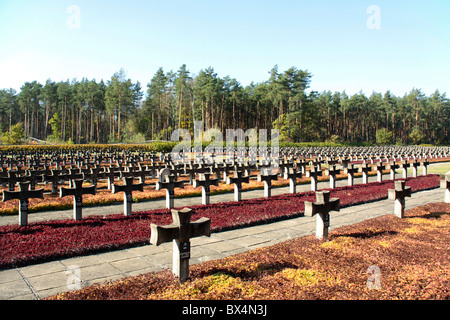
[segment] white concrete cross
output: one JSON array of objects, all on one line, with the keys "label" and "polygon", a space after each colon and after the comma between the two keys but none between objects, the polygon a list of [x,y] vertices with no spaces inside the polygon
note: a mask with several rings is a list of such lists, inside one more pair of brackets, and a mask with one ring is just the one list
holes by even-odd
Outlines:
[{"label": "white concrete cross", "polygon": [[362,172],[362,182],[363,184],[367,184],[368,182],[368,174],[372,169],[372,167],[367,163],[363,163],[359,168],[359,172]]},{"label": "white concrete cross", "polygon": [[388,189],[388,199],[391,200],[395,200],[394,211],[394,213],[397,217],[402,218],[404,217],[405,205],[405,197],[411,197],[412,191],[411,192],[411,187],[405,187],[405,181],[395,181],[395,188],[393,189]]},{"label": "white concrete cross", "polygon": [[447,172],[445,176],[445,179],[440,181],[440,186],[443,190],[444,188],[444,202],[446,203],[450,203],[450,172]]},{"label": "white concrete cross", "polygon": [[402,174],[404,179],[408,178],[407,177],[407,168],[411,165],[405,160],[401,162],[400,163],[400,167],[402,170]]},{"label": "white concrete cross", "polygon": [[29,190],[30,183],[26,182],[19,183],[20,191],[11,191],[3,190],[3,202],[15,199],[19,199],[19,226],[26,226],[28,223],[28,202],[30,198],[38,198],[43,199],[43,189],[35,190]]},{"label": "white concrete cross", "polygon": [[234,176],[235,177],[227,177],[227,181],[225,182],[229,185],[234,183],[234,201],[238,201],[237,202],[241,201],[242,183],[249,183],[249,176],[243,176],[243,172],[241,171],[235,171]]},{"label": "white concrete cross", "polygon": [[132,214],[132,204],[133,200],[132,197],[132,192],[135,191],[141,191],[142,193],[144,184],[143,182],[137,184],[133,184],[133,177],[127,177],[122,179],[124,180],[124,185],[119,185],[113,184],[112,189],[112,193],[114,194],[120,192],[124,192],[124,215],[127,216],[131,216]]},{"label": "white concrete cross", "polygon": [[176,180],[175,176],[170,175],[170,170],[166,168],[165,169],[161,169],[159,173],[159,180],[156,184],[156,190],[166,189],[166,208],[170,209],[174,207],[174,189],[177,188],[184,188],[184,182],[182,181],[176,181]]},{"label": "white concrete cross", "polygon": [[211,233],[210,224],[211,220],[204,217],[194,222],[191,222],[191,217],[193,210],[189,208],[185,208],[179,211],[177,210],[172,210],[173,223],[165,226],[161,226],[151,223],[151,233],[150,244],[158,246],[163,243],[173,241],[173,260],[172,271],[175,276],[179,277],[181,282],[185,282],[189,277],[190,242],[190,239],[195,237],[204,236],[210,237]]},{"label": "white concrete cross", "polygon": [[389,165],[390,173],[390,178],[391,180],[395,180],[396,170],[397,169],[399,168],[399,165],[395,163],[395,159],[392,163],[391,161]]},{"label": "white concrete cross", "polygon": [[322,175],[322,170],[316,168],[318,167],[314,166],[313,165],[306,173],[306,177],[310,177],[311,179],[311,190],[313,191],[317,191],[317,189],[318,177]]},{"label": "white concrete cross", "polygon": [[337,169],[336,166],[337,165],[331,165],[330,164],[329,169],[326,170],[326,175],[328,175],[330,180],[329,179],[330,187],[330,188],[334,189],[336,186],[336,175],[340,174],[341,170]]},{"label": "white concrete cross", "polygon": [[71,180],[74,187],[68,188],[60,187],[60,197],[71,195],[73,196],[73,218],[76,220],[82,220],[82,196],[85,194],[89,194],[96,195],[96,186],[82,187],[83,181],[82,179],[74,179],[76,180]]},{"label": "white concrete cross", "polygon": [[296,192],[297,178],[301,178],[302,177],[302,173],[301,171],[297,171],[297,168],[295,167],[290,167],[285,169],[287,169],[287,170],[284,174],[284,179],[289,179],[289,183],[290,187],[289,186],[289,191],[291,194],[295,194]]},{"label": "white concrete cross", "polygon": [[272,189],[271,181],[275,181],[279,178],[277,178],[277,174],[271,174],[270,170],[261,169],[261,173],[259,175],[258,173],[257,180],[259,182],[264,182],[264,197],[271,197],[271,187]]},{"label": "white concrete cross", "polygon": [[377,163],[376,167],[377,175],[377,182],[382,182],[383,178],[383,172],[381,171],[385,170],[385,165],[384,165],[381,163]]},{"label": "white concrete cross", "polygon": [[202,192],[202,205],[206,205],[210,203],[210,186],[215,185],[213,186],[218,186],[219,182],[218,178],[211,179],[210,177],[211,173],[201,173],[203,174],[199,174],[199,180],[195,179],[193,182],[193,187],[196,188],[200,186],[201,186]]},{"label": "white concrete cross", "polygon": [[328,230],[330,223],[330,217],[329,215],[330,211],[340,211],[340,199],[336,198],[330,198],[330,191],[323,191],[319,192],[316,192],[316,202],[314,203],[305,200],[305,215],[311,217],[317,214],[316,227],[316,237],[319,239],[326,239],[328,236]]},{"label": "white concrete cross", "polygon": [[417,159],[414,159],[412,163],[411,164],[413,173],[412,175],[413,177],[417,177],[418,175],[418,168],[420,165],[420,164]]},{"label": "white concrete cross", "polygon": [[423,175],[427,175],[427,167],[429,164],[429,162],[426,158],[424,159],[420,162],[422,167],[423,167]]},{"label": "white concrete cross", "polygon": [[358,173],[358,168],[353,166],[355,165],[353,164],[349,164],[348,163],[347,168],[344,169],[344,173],[348,175],[348,186],[353,186],[354,180],[354,175],[357,171]]}]

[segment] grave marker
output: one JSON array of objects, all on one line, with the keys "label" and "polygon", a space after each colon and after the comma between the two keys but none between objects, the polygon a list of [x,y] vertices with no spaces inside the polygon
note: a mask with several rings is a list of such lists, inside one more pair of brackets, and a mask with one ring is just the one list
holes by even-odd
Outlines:
[{"label": "grave marker", "polygon": [[8,184],[8,191],[14,191],[15,187],[15,184],[18,182],[24,182],[24,178],[23,176],[19,176],[15,173],[9,170],[6,177],[0,177],[0,181]]},{"label": "grave marker", "polygon": [[201,186],[202,192],[202,205],[206,205],[210,203],[210,187],[211,185],[218,186],[219,180],[218,182],[218,178],[212,179],[210,177],[211,173],[201,173],[203,174],[199,174],[199,180],[195,179],[193,182],[193,187],[196,188],[200,186]]},{"label": "grave marker", "polygon": [[413,177],[417,177],[418,175],[418,168],[420,165],[420,164],[417,159],[414,159],[412,163],[411,162],[412,170],[413,173],[412,174]]},{"label": "grave marker", "polygon": [[223,174],[223,181],[225,181],[226,182],[230,171],[232,171],[233,167],[231,164],[225,163],[224,162],[222,170]]},{"label": "grave marker", "polygon": [[394,162],[396,161],[394,161],[389,164],[390,174],[390,178],[391,180],[395,180],[396,170],[397,169],[399,168],[399,165]]},{"label": "grave marker", "polygon": [[89,168],[87,172],[83,172],[83,178],[84,180],[88,179],[91,181],[92,185],[96,186],[98,179],[101,174],[100,173],[100,167],[98,167],[94,166],[96,167]]},{"label": "grave marker", "polygon": [[348,175],[348,186],[353,186],[354,180],[354,173],[358,172],[358,168],[353,166],[355,165],[353,164],[349,164],[348,163],[347,168],[344,169],[344,173]]},{"label": "grave marker", "polygon": [[302,175],[306,173],[306,169],[307,161],[304,159],[302,159],[297,162],[297,167],[300,167]]},{"label": "grave marker", "polygon": [[26,174],[27,175],[23,176],[24,181],[31,183],[30,184],[29,190],[35,190],[36,182],[40,182],[43,181],[43,176],[38,174],[40,173],[39,172],[34,170],[27,169],[26,172]]},{"label": "grave marker", "polygon": [[322,161],[317,159],[314,159],[310,161],[310,164],[312,168],[316,168],[317,170],[321,170],[321,167]]},{"label": "grave marker", "polygon": [[158,176],[159,176],[159,180],[156,184],[156,190],[166,189],[166,208],[170,209],[174,207],[174,189],[177,188],[184,188],[184,182],[182,181],[176,181],[176,180],[175,176],[171,175],[169,169],[165,168],[160,170]]},{"label": "grave marker", "polygon": [[330,217],[329,215],[330,211],[340,211],[340,199],[336,198],[330,198],[330,191],[322,191],[320,192],[316,192],[316,203],[305,201],[305,215],[311,217],[317,214],[316,227],[316,237],[319,239],[326,239],[328,236],[328,231],[330,223]]},{"label": "grave marker", "polygon": [[330,176],[329,177],[330,188],[334,189],[336,186],[336,175],[340,174],[341,170],[337,169],[335,164],[329,166],[329,169],[326,170],[326,175]]},{"label": "grave marker", "polygon": [[185,208],[179,211],[172,210],[173,223],[170,225],[162,226],[151,224],[151,233],[150,244],[158,246],[163,243],[173,241],[173,266],[172,271],[175,276],[179,277],[181,282],[185,282],[189,277],[190,242],[190,239],[201,236],[205,236],[210,237],[211,233],[210,224],[211,220],[204,217],[191,223],[191,216],[194,210],[187,208]]},{"label": "grave marker", "polygon": [[317,191],[317,189],[318,177],[322,175],[322,171],[321,170],[316,168],[316,166],[312,166],[311,169],[306,172],[306,177],[310,177],[311,179],[311,190],[313,191]]},{"label": "grave marker", "polygon": [[367,184],[368,182],[368,174],[372,169],[372,167],[367,163],[363,163],[359,168],[359,172],[362,172],[362,182],[363,184]]},{"label": "grave marker", "polygon": [[289,191],[291,194],[295,194],[296,192],[297,178],[301,178],[302,177],[302,173],[301,171],[297,171],[297,168],[295,167],[290,167],[285,169],[287,169],[287,172],[284,173],[284,179],[289,179]]},{"label": "grave marker", "polygon": [[404,217],[405,203],[405,197],[411,197],[411,187],[405,187],[405,181],[395,181],[395,188],[393,189],[388,189],[388,199],[391,200],[395,200],[394,211],[394,213],[397,217],[402,218]]},{"label": "grave marker", "polygon": [[383,163],[379,163],[376,165],[377,177],[377,182],[382,182],[383,178],[383,172],[381,171],[385,170],[385,165],[381,164]]},{"label": "grave marker", "polygon": [[132,201],[133,203],[132,192],[135,191],[141,191],[142,193],[143,189],[144,183],[133,184],[133,177],[128,177],[123,179],[124,181],[124,185],[119,185],[113,184],[112,189],[112,193],[114,194],[120,192],[124,192],[124,215],[127,216],[131,216],[132,214]]},{"label": "grave marker", "polygon": [[272,174],[268,173],[272,170],[262,169],[260,174],[258,174],[257,179],[258,182],[264,182],[264,197],[271,197],[271,187],[272,189],[271,181],[276,181],[277,179],[277,174]]},{"label": "grave marker", "polygon": [[72,184],[75,187],[68,188],[60,187],[60,197],[72,195],[73,197],[73,218],[76,220],[82,220],[82,196],[85,194],[90,194],[95,195],[96,191],[96,186],[82,187],[83,181],[81,178],[76,180],[72,180]]},{"label": "grave marker", "polygon": [[350,163],[350,160],[345,157],[346,156],[342,157],[340,155],[339,159],[340,159],[339,163],[341,163],[344,170],[347,168]]},{"label": "grave marker", "polygon": [[106,170],[103,175],[106,179],[107,177],[107,181],[108,185],[107,187],[110,191],[112,189],[112,185],[114,184],[115,177],[118,177],[120,174],[120,168],[116,167],[108,167],[110,168],[106,168]]},{"label": "grave marker", "polygon": [[189,184],[193,184],[193,182],[195,179],[195,175],[198,171],[198,169],[193,166],[191,162],[188,166],[188,164],[185,164],[184,170],[184,174],[187,174],[189,177]]},{"label": "grave marker", "polygon": [[410,165],[409,162],[408,164],[406,160],[401,162],[400,163],[400,167],[402,170],[403,178],[406,179],[407,177],[407,169]]},{"label": "grave marker", "polygon": [[69,172],[66,176],[66,177],[69,181],[69,186],[70,188],[74,188],[73,181],[83,179],[83,174],[79,168],[71,168],[70,170],[69,168]]},{"label": "grave marker", "polygon": [[135,177],[136,175],[139,179],[139,182],[145,184],[145,181],[146,177],[150,176],[151,178],[152,174],[152,170],[150,170],[149,171],[148,166],[143,166],[140,162],[138,165],[139,168],[140,169],[135,172]]},{"label": "grave marker", "polygon": [[26,226],[28,223],[28,209],[29,199],[34,198],[38,198],[43,199],[43,189],[33,190],[29,190],[29,182],[20,182],[19,185],[19,191],[9,191],[3,190],[3,203],[9,200],[18,199],[19,201],[19,226]]},{"label": "grave marker", "polygon": [[234,201],[238,201],[237,202],[241,201],[242,183],[249,183],[249,176],[243,176],[243,172],[241,171],[235,171],[234,176],[235,177],[227,177],[227,181],[225,182],[229,185],[234,183]]},{"label": "grave marker", "polygon": [[51,174],[45,174],[44,177],[46,182],[51,182],[52,186],[52,193],[58,193],[57,184],[58,186],[58,181],[59,181],[64,177],[60,176],[61,170],[52,169],[51,172]]},{"label": "grave marker", "polygon": [[443,190],[444,188],[444,202],[446,203],[450,203],[450,173],[448,173],[445,175],[445,179],[440,181],[440,186]]},{"label": "grave marker", "polygon": [[[218,163],[213,163],[213,164],[209,166],[209,172],[206,173],[216,174],[215,175],[218,180],[220,179],[220,174],[223,170],[223,165]],[[226,179],[225,180],[226,182]]]},{"label": "grave marker", "polygon": [[423,167],[423,175],[427,175],[427,167],[429,164],[429,162],[426,158],[420,162],[422,167]]}]

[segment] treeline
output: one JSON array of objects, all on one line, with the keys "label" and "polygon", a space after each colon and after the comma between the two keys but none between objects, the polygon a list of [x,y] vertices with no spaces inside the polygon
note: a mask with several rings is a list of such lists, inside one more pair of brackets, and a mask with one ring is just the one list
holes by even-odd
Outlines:
[{"label": "treeline", "polygon": [[312,73],[292,67],[281,73],[276,66],[268,72],[268,81],[243,86],[235,79],[228,76],[220,78],[211,66],[194,75],[183,65],[175,72],[165,72],[161,67],[150,80],[145,91],[139,83],[128,79],[123,69],[116,73],[106,82],[86,79],[56,82],[49,79],[44,85],[35,81],[24,83],[19,93],[12,89],[0,89],[0,124],[2,133],[9,138],[19,126],[25,136],[53,142],[63,142],[84,143],[139,142],[147,140],[170,140],[172,131],[177,128],[189,129],[193,134],[194,121],[201,121],[205,129],[216,128],[222,131],[239,128],[246,129],[280,129],[280,140],[296,142],[322,142],[407,144],[414,143],[449,144],[450,104],[446,94],[437,90],[428,97],[420,89],[414,89],[402,96],[395,96],[388,91],[367,96],[361,92],[350,96],[343,92],[319,92],[310,90]]}]

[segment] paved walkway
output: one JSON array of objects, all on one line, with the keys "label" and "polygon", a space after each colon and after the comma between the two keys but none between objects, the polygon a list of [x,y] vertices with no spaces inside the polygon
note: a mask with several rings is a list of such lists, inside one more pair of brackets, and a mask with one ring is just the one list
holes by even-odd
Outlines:
[{"label": "paved walkway", "polygon": [[[77,257],[1,271],[0,272],[0,299],[39,299],[72,289],[73,279],[80,280],[82,287],[96,283],[166,269],[171,269],[172,249],[172,243],[167,243],[158,247],[150,245],[93,255]],[[191,264],[218,259],[235,254],[284,241],[291,238],[315,233],[315,217],[300,217],[298,218],[257,226],[213,234],[210,238],[204,237],[192,239],[191,244]],[[330,229],[352,224],[371,218],[393,213],[394,202],[387,199],[375,202],[343,209],[338,213],[332,213]],[[432,202],[442,202],[444,195],[442,189],[435,189],[416,193],[406,200],[406,209]],[[28,217],[30,222],[53,219],[70,218],[72,214],[72,210],[58,211],[32,214]],[[102,214],[123,213],[123,207],[119,205],[99,208],[83,208],[84,217],[91,214]],[[166,203],[162,200],[133,204],[133,211],[147,210],[157,208],[163,208]],[[175,206],[187,206],[201,203],[201,197],[175,199]],[[233,201],[233,193],[211,196],[211,203]],[[256,190],[243,193],[243,199],[262,197],[264,190]],[[0,224],[17,223],[17,217],[0,217]],[[272,195],[287,193],[288,187],[272,189]],[[310,184],[297,187],[297,192],[310,190]],[[319,183],[319,189],[328,188],[328,182]],[[347,180],[337,181],[337,186],[346,185]],[[355,184],[361,183],[361,178],[355,178]],[[377,177],[370,177],[369,182],[374,181]]]}]

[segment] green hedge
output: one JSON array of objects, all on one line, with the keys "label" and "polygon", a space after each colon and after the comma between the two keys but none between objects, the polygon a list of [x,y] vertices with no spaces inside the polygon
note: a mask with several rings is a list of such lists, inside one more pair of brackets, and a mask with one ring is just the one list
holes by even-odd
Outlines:
[{"label": "green hedge", "polygon": [[106,150],[119,151],[127,150],[134,151],[149,151],[160,152],[164,151],[169,152],[176,146],[177,142],[153,142],[146,144],[94,144],[50,145],[20,145],[0,146],[0,152],[5,152],[36,151],[40,151],[49,152],[62,150],[69,151],[71,150],[76,151],[80,150],[83,151],[102,151]]},{"label": "green hedge", "polygon": [[[49,152],[62,150],[69,151],[71,150],[76,151],[80,150],[83,151],[102,151],[106,150],[117,151],[125,151],[123,150],[136,151],[171,152],[173,149],[179,142],[150,142],[152,143],[140,144],[78,144],[46,145],[16,145],[0,146],[0,152],[40,151]],[[348,147],[352,145],[329,142],[310,142],[300,143],[280,142],[278,147]],[[203,142],[202,145],[203,151],[211,143],[209,142]],[[225,152],[226,143],[224,142],[223,146]],[[249,143],[244,144],[248,147]],[[234,146],[236,147],[237,143],[235,142]],[[267,146],[270,147],[270,141]]]}]

